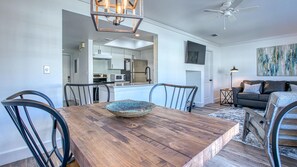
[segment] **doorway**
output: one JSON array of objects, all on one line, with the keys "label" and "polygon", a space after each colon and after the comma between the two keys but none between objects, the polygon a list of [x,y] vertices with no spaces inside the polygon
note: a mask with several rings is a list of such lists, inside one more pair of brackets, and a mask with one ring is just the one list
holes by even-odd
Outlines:
[{"label": "doorway", "polygon": [[[63,71],[63,87],[66,85],[64,84],[71,83],[71,78],[72,80],[71,73],[71,55],[67,53],[63,53],[62,65]],[[63,100],[64,99],[66,98],[64,96],[65,96],[63,92]],[[64,100],[62,101],[64,102]]]},{"label": "doorway", "polygon": [[204,73],[205,71],[204,78],[204,104],[206,104],[213,103],[214,101],[213,96],[214,98],[213,85],[213,52],[211,51],[206,51],[205,64],[205,68]]}]

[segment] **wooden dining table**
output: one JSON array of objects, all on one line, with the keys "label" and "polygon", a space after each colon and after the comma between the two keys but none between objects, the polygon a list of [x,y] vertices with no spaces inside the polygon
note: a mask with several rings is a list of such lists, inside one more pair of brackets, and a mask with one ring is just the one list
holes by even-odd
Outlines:
[{"label": "wooden dining table", "polygon": [[205,162],[215,156],[239,131],[239,124],[234,122],[202,115],[170,109],[159,106],[154,107],[151,113],[145,116],[136,118],[125,118],[117,117],[108,111],[105,107],[107,103],[98,103],[89,105],[67,107],[58,109],[67,122],[70,133],[71,150],[74,155],[76,160],[81,167],[115,167],[166,166],[203,166]]}]

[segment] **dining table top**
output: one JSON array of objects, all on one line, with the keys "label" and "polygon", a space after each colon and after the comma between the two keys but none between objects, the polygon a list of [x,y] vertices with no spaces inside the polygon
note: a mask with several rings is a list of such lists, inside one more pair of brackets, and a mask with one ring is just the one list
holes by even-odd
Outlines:
[{"label": "dining table top", "polygon": [[215,156],[239,131],[239,124],[237,123],[217,118],[167,108],[159,106],[154,107],[151,113],[143,117],[131,118],[127,118],[117,117],[104,108],[109,103],[97,103],[89,105],[65,107],[58,110],[69,126],[71,150],[74,155],[76,160],[81,167],[97,167],[102,166],[115,167],[119,166],[123,167],[128,166],[191,166],[203,166],[205,162]]}]

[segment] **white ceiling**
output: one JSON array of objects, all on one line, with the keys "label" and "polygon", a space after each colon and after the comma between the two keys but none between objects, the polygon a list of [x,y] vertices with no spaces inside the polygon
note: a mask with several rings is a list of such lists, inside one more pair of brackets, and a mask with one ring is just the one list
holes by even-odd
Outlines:
[{"label": "white ceiling", "polygon": [[[95,31],[95,30],[91,17],[86,16],[64,10],[63,13],[63,48],[64,49],[68,52],[71,50],[77,50],[80,43],[86,41],[87,39],[91,39],[94,40],[94,43],[99,44],[104,44],[117,39],[122,39],[123,37],[131,39],[136,39],[133,41],[133,45],[138,39],[140,44],[142,41],[146,41],[153,42],[153,37],[155,34],[150,33],[143,31],[138,30],[137,33],[140,34],[140,37],[135,37],[134,34],[126,33],[113,33],[99,32]],[[136,50],[147,49],[147,45],[142,45],[144,46],[138,46],[135,48]],[[111,24],[104,21],[100,22],[103,24]]]},{"label": "white ceiling", "polygon": [[[144,0],[144,13],[145,17],[181,30],[219,44],[227,44],[275,36],[297,33],[297,0],[245,0],[237,7],[240,8],[258,5],[259,8],[253,10],[241,11],[236,14],[237,20],[234,22],[226,22],[226,30],[223,29],[223,18],[218,16],[214,13],[205,13],[203,9],[219,9],[224,0]],[[218,34],[218,37],[212,37],[211,34]]]},{"label": "white ceiling", "polygon": [[[297,0],[244,0],[236,8],[241,8],[253,6],[259,6],[259,8],[253,10],[241,11],[236,14],[237,21],[233,22],[226,21],[226,30],[224,30],[223,18],[214,13],[208,13],[204,12],[204,9],[219,9],[222,4],[225,0],[144,0],[144,15],[145,17],[194,35],[222,45],[226,45],[239,42],[252,40],[287,34],[297,34]],[[83,2],[89,3],[89,0],[78,0]],[[211,34],[217,34],[217,37],[212,37]]]}]

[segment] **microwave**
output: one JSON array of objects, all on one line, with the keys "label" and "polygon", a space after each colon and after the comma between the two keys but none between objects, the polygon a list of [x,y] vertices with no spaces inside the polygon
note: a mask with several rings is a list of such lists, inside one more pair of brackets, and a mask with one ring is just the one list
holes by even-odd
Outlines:
[{"label": "microwave", "polygon": [[110,81],[112,82],[116,82],[125,81],[125,74],[110,74]]}]

